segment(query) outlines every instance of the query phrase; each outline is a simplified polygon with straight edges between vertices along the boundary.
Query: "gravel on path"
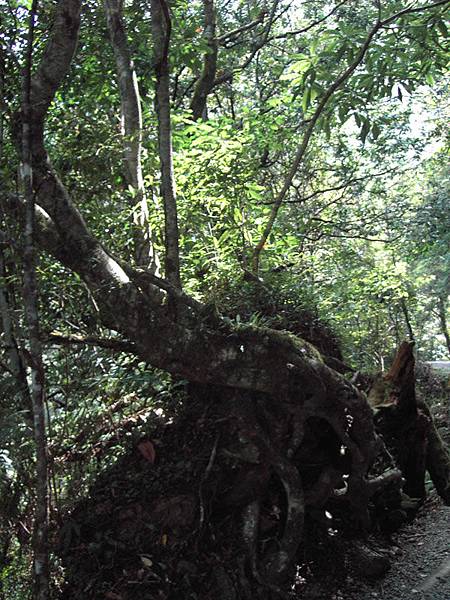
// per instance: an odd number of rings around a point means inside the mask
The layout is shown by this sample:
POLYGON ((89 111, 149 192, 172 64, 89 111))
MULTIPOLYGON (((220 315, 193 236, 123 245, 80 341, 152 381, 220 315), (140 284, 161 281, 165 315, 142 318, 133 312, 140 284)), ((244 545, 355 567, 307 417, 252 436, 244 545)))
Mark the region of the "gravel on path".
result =
POLYGON ((444 505, 433 492, 425 503, 415 520, 392 537, 392 544, 388 552, 392 555, 391 568, 385 577, 371 583, 348 578, 346 587, 333 595, 338 600, 450 600, 450 507, 444 505))

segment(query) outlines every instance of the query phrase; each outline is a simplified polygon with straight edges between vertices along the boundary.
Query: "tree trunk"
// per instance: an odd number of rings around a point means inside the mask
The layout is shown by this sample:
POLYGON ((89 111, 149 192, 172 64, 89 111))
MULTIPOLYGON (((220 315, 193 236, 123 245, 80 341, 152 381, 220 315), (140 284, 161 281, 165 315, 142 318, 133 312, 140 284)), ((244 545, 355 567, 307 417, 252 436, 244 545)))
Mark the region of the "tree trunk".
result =
POLYGON ((444 336, 445 341, 447 349, 450 355, 450 335, 447 322, 446 312, 446 308, 444 299, 440 296, 438 300, 438 306, 440 322, 441 326, 441 330, 444 336))
POLYGON ((375 411, 375 424, 394 453, 399 467, 405 479, 404 492, 414 498, 424 498, 426 494, 425 485, 425 476, 428 471, 439 495, 448 503, 450 483, 450 459, 443 443, 434 425, 431 413, 425 403, 417 401, 415 387, 415 361, 413 352, 414 342, 403 342, 388 373, 373 386, 369 394, 369 400, 375 411))
POLYGON ((142 126, 141 102, 137 77, 130 54, 122 12, 123 0, 104 0, 107 24, 116 62, 116 67, 121 101, 124 155, 126 167, 126 180, 128 185, 134 192, 130 202, 130 207, 132 214, 134 245, 134 257, 137 265, 149 269, 150 272, 158 274, 159 270, 159 259, 154 249, 149 221, 148 203, 143 180, 141 160, 142 126))
POLYGON ((216 11, 213 0, 203 0, 204 14, 204 37, 207 44, 207 50, 203 59, 203 70, 195 86, 194 93, 190 107, 192 110, 194 121, 206 116, 207 106, 207 98, 214 86, 217 67, 218 43, 216 36, 216 11))
POLYGON ((419 402, 420 410, 429 418, 430 424, 428 435, 428 439, 426 459, 426 467, 429 474, 438 493, 447 505, 450 505, 450 456, 448 450, 437 429, 434 422, 429 408, 425 402, 419 402))
POLYGON ((168 5, 165 0, 151 0, 152 27, 153 35, 155 70, 156 76, 155 103, 158 122, 158 136, 161 178, 161 193, 164 205, 165 221, 165 277, 175 288, 181 288, 179 248, 179 242, 178 221, 173 163, 170 107, 170 84, 168 55, 171 31, 171 19, 168 5))
POLYGON ((410 341, 415 341, 415 338, 414 333, 412 327, 410 316, 408 308, 406 301, 404 297, 402 297, 401 300, 401 308, 404 316, 407 329, 410 341))
POLYGON ((22 111, 22 136, 21 140, 22 180, 25 202, 25 223, 23 261, 24 271, 23 295, 28 332, 29 348, 29 358, 31 370, 31 394, 34 425, 34 435, 36 450, 36 504, 34 518, 33 552, 34 556, 34 600, 48 600, 50 593, 48 531, 48 475, 47 444, 45 418, 45 386, 38 309, 38 297, 36 276, 34 236, 35 222, 35 205, 33 185, 32 154, 31 140, 32 136, 31 79, 32 59, 34 35, 34 23, 36 15, 37 2, 34 0, 31 8, 26 61, 23 86, 22 111))

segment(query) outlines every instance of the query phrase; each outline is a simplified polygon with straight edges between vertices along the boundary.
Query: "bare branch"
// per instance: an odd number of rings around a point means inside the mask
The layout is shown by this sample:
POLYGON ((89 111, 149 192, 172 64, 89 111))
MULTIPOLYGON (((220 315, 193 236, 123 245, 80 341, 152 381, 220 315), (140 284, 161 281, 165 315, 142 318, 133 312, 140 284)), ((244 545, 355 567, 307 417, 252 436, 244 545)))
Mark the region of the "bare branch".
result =
POLYGON ((296 30, 285 32, 272 37, 268 40, 270 41, 274 39, 282 39, 293 36, 297 36, 303 34, 307 32, 326 21, 330 17, 335 14, 336 11, 350 0, 344 0, 338 4, 322 18, 315 21, 311 23, 303 28, 296 30))
POLYGON ((43 341, 52 344, 72 346, 71 345, 91 346, 98 347, 120 352, 136 354, 136 345, 129 341, 111 338, 100 338, 93 336, 85 336, 77 334, 71 334, 67 335, 57 331, 53 331, 50 333, 43 335, 43 341))
POLYGON ((258 25, 262 23, 267 15, 266 11, 264 9, 256 19, 244 25, 222 35, 217 38, 217 43, 220 45, 225 45, 230 39, 235 38, 241 34, 255 28, 258 25))
MULTIPOLYGON (((355 177, 350 179, 346 181, 341 184, 322 189, 317 190, 308 195, 302 197, 294 200, 287 200, 286 203, 289 204, 304 203, 318 196, 329 192, 345 190, 350 186, 356 183, 370 179, 383 176, 387 174, 392 174, 392 169, 387 170, 375 173, 371 173, 360 177, 355 177)), ((273 202, 263 203, 265 204, 272 204, 273 202)))
POLYGON ((259 40, 255 41, 252 49, 248 57, 239 65, 231 70, 224 73, 214 81, 213 87, 216 87, 228 81, 232 81, 234 74, 244 70, 248 67, 260 50, 267 44, 271 28, 276 19, 276 10, 280 0, 274 0, 269 16, 267 24, 259 40))

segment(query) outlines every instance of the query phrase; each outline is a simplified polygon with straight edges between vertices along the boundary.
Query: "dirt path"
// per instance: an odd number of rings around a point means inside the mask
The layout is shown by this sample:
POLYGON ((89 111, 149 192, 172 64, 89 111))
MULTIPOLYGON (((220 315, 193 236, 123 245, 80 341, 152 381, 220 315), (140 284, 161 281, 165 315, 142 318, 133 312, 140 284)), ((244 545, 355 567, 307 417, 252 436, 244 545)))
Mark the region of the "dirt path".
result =
POLYGON ((416 520, 393 537, 393 543, 389 551, 392 556, 392 567, 385 577, 371 584, 349 579, 346 588, 334 594, 335 600, 370 600, 374 599, 387 600, 450 600, 450 507, 446 506, 433 494, 425 504, 416 520))

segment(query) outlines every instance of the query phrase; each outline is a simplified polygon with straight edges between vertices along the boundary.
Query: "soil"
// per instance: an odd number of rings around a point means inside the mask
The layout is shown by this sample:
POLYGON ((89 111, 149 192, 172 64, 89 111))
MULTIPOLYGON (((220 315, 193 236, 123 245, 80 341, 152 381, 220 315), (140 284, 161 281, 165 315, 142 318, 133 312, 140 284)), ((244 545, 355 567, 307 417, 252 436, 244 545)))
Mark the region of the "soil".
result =
MULTIPOLYGON (((415 520, 392 537, 385 550, 391 557, 391 568, 385 577, 373 582, 361 581, 349 575, 345 585, 341 590, 329 596, 330 600, 369 600, 376 598, 383 600, 450 600, 450 507, 445 505, 433 492, 424 504, 415 520)), ((324 595, 323 600, 327 600, 324 595)))

